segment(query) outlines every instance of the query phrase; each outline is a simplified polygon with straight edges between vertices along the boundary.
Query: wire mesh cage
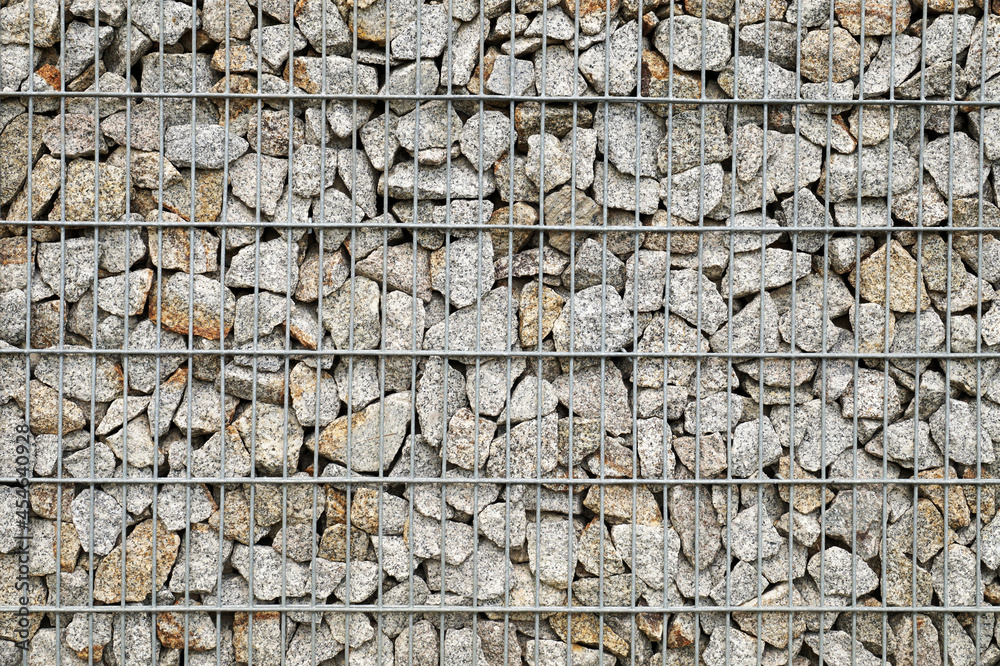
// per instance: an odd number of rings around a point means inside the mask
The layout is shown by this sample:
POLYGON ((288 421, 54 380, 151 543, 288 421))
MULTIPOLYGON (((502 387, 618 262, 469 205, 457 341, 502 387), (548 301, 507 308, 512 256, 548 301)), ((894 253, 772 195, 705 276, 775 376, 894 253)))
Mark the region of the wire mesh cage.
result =
POLYGON ((983 0, 557 0, 1 0, 0 22, 0 665, 59 663, 116 666, 351 665, 612 666, 871 664, 989 666, 1000 661, 1000 518, 996 518, 1000 408, 1000 310, 993 306, 1000 274, 1000 220, 992 162, 1000 158, 1000 4, 983 0))

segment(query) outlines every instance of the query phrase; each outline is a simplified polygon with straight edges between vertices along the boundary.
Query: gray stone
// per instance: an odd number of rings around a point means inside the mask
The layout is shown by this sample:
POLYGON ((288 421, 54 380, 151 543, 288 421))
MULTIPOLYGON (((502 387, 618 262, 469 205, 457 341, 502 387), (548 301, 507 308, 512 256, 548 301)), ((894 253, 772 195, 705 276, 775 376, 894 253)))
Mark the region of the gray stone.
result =
POLYGON ((524 169, 526 177, 537 187, 541 187, 544 192, 548 192, 570 181, 573 176, 573 159, 571 147, 567 146, 552 134, 545 134, 544 138, 540 135, 534 135, 528 138, 529 149, 524 169))
POLYGON ((728 297, 731 282, 733 296, 742 297, 783 286, 808 275, 811 271, 811 256, 803 252, 794 253, 790 251, 777 248, 767 248, 763 253, 755 251, 736 253, 729 270, 722 280, 722 297, 728 297))
POLYGON ((325 426, 332 422, 339 414, 340 406, 339 390, 335 379, 326 372, 321 372, 317 380, 317 370, 304 363, 299 363, 293 367, 289 374, 289 390, 297 419, 303 427, 308 428, 316 425, 325 426))
POLYGON ((232 39, 244 40, 249 38, 252 30, 256 24, 256 13, 252 11, 245 0, 231 0, 227 3, 223 0, 208 0, 203 4, 202 17, 202 30, 215 42, 225 42, 227 35, 227 20, 228 22, 228 36, 232 39))
POLYGON ((122 507, 109 495, 99 490, 84 490, 74 498, 71 505, 73 522, 84 551, 100 556, 108 555, 115 546, 123 527, 122 507))
POLYGON ((562 312, 553 325, 553 338, 558 350, 579 353, 606 351, 617 351, 625 347, 632 339, 633 322, 627 306, 615 291, 601 286, 594 286, 580 291, 563 308, 562 312))
POLYGON ((989 168, 985 165, 979 170, 979 144, 963 132, 956 132, 950 137, 943 137, 927 143, 924 149, 924 166, 933 178, 938 190, 947 196, 959 197, 977 195, 982 189, 989 175, 989 168))
POLYGON ((101 279, 98 283, 97 301, 100 307, 105 311, 122 317, 140 314, 145 310, 147 297, 151 289, 154 275, 153 271, 149 269, 141 269, 125 275, 114 276, 101 279))
MULTIPOLYGON (((579 70, 599 95, 623 96, 631 94, 636 89, 636 68, 638 41, 638 25, 636 21, 631 21, 616 28, 612 25, 613 33, 608 41, 603 35, 592 47, 585 49, 581 47, 579 61, 579 70), (605 62, 608 62, 608 77, 605 76, 605 62), (610 53, 604 44, 610 45, 610 53)), ((572 45, 566 44, 572 50, 572 45)))
MULTIPOLYGON (((252 550, 253 566, 253 593, 255 598, 265 601, 281 597, 284 589, 284 594, 290 597, 302 596, 308 593, 311 577, 307 567, 293 561, 284 561, 279 553, 267 546, 254 546, 252 550)), ((251 548, 237 543, 233 548, 231 558, 232 563, 242 576, 249 580, 250 570, 251 548)))
MULTIPOLYGON (((62 53, 65 63, 62 72, 63 80, 68 82, 76 78, 86 70, 88 66, 93 65, 95 56, 95 41, 98 53, 107 47, 113 38, 114 28, 107 26, 94 27, 79 21, 74 21, 66 27, 62 40, 62 53)), ((140 13, 134 12, 133 19, 139 24, 137 19, 140 13)), ((190 21, 191 13, 189 8, 187 17, 190 21)), ((7 69, 5 57, 5 69, 7 69)), ((177 5, 181 3, 170 3, 177 5)))
MULTIPOLYGON (((748 25, 741 25, 739 33, 739 45, 741 54, 764 58, 765 54, 765 38, 767 47, 767 55, 768 59, 786 69, 795 71, 796 65, 796 56, 800 40, 805 39, 806 31, 797 32, 795 23, 773 21, 769 23, 756 23, 748 25)), ((795 11, 793 6, 790 11, 795 11)))
POLYGON ((663 120, 642 106, 637 120, 635 106, 628 104, 611 104, 605 109, 604 104, 598 107, 594 116, 595 127, 602 128, 607 124, 607 137, 602 129, 597 132, 597 149, 607 156, 609 160, 620 173, 634 176, 638 165, 640 176, 657 177, 657 148, 667 135, 663 120))
POLYGON ((481 296, 492 289, 494 282, 493 249, 491 243, 482 244, 481 250, 479 240, 472 238, 460 238, 431 254, 430 261, 431 284, 434 289, 446 295, 451 305, 458 308, 474 305, 481 296))
POLYGON ((478 165, 481 161, 484 166, 492 165, 509 147, 511 122, 507 115, 498 111, 485 111, 471 117, 464 125, 460 138, 461 153, 474 165, 478 165))
POLYGON ((512 58, 506 55, 499 55, 494 62, 492 71, 486 83, 487 92, 496 95, 518 96, 526 94, 535 83, 534 64, 530 61, 512 58))
POLYGON ((921 38, 907 35, 897 35, 894 39, 884 40, 876 55, 866 69, 857 88, 859 92, 863 90, 865 97, 884 94, 888 91, 892 82, 898 85, 906 80, 919 65, 921 58, 921 38))
POLYGON ((107 144, 104 136, 96 131, 96 124, 92 114, 74 113, 67 113, 54 118, 48 123, 44 135, 45 144, 54 155, 64 155, 68 158, 91 157, 95 154, 95 150, 102 155, 107 154, 107 144))
POLYGON ((462 136, 462 123, 457 113, 445 102, 434 101, 422 104, 413 111, 400 117, 396 123, 395 136, 400 145, 412 154, 416 154, 422 163, 442 164, 451 152, 446 150, 462 136))
POLYGON ((233 187, 233 194, 251 208, 259 207, 264 214, 270 216, 276 213, 280 196, 283 190, 288 171, 287 160, 256 153, 246 153, 230 165, 229 174, 233 187))
POLYGON ((817 583, 822 585, 823 593, 830 595, 852 595, 852 589, 856 589, 858 595, 865 594, 875 589, 878 585, 878 575, 861 559, 840 547, 834 546, 810 557, 808 568, 809 573, 817 583))
POLYGON ((530 568, 543 583, 561 589, 568 587, 572 573, 575 568, 577 555, 575 546, 576 538, 575 531, 568 520, 557 518, 548 518, 537 524, 529 520, 527 527, 527 548, 530 568), (536 556, 536 550, 541 554, 536 556))
POLYGON ((779 663, 781 657, 787 658, 787 651, 774 649, 759 645, 756 638, 738 630, 731 630, 723 626, 716 629, 712 632, 710 642, 703 655, 704 662, 709 666, 720 666, 726 663, 741 666, 750 666, 758 663, 762 664, 779 663), (758 659, 758 651, 764 656, 764 660, 758 659), (769 654, 773 654, 773 662, 768 660, 769 654), (769 649, 776 651, 769 653, 769 649))
POLYGON ((299 269, 297 261, 297 253, 292 247, 290 241, 283 239, 276 239, 245 247, 234 257, 226 274, 225 284, 230 287, 239 288, 256 288, 269 290, 278 293, 294 293, 298 283, 299 269))
POLYGON ((772 352, 777 350, 779 341, 778 325, 778 311, 769 293, 764 292, 762 296, 758 296, 731 318, 729 324, 715 332, 710 339, 711 349, 736 353, 753 353, 772 352))
MULTIPOLYGON (((479 302, 475 305, 460 309, 448 315, 447 325, 448 337, 448 348, 454 356, 454 360, 462 361, 461 352, 468 354, 478 349, 484 351, 499 351, 514 347, 518 342, 517 299, 503 286, 494 289, 482 296, 479 302)), ((445 350, 445 322, 441 321, 427 329, 422 346, 426 350, 445 350)))
MULTIPOLYGON (((669 137, 663 132, 653 132, 662 135, 657 152, 657 163, 660 171, 664 173, 676 174, 700 165, 723 161, 732 155, 732 139, 726 132, 723 119, 713 115, 706 115, 703 123, 701 113, 696 111, 683 111, 673 115, 671 119, 671 133, 669 137)), ((738 153, 743 155, 741 164, 745 170, 751 168, 760 169, 761 158, 758 154, 755 160, 747 155, 752 146, 738 148, 738 153)), ((757 128, 752 125, 744 125, 740 130, 744 135, 746 128, 757 128)), ((633 173, 635 160, 633 147, 633 155, 631 160, 633 173)), ((751 143, 744 139, 743 143, 751 143)))
POLYGON ((336 347, 340 349, 373 349, 378 346, 381 334, 380 315, 380 290, 377 284, 365 277, 357 277, 351 282, 347 282, 324 302, 323 315, 323 325, 331 334, 336 347))
POLYGON ((219 125, 195 125, 193 132, 194 136, 192 141, 192 126, 187 124, 167 128, 164 137, 164 149, 166 157, 177 164, 190 166, 193 158, 195 168, 221 169, 228 163, 241 157, 247 150, 249 145, 245 139, 227 132, 225 128, 219 125))
MULTIPOLYGON (((675 16, 658 24, 653 39, 655 48, 677 67, 684 70, 699 71, 703 68, 709 71, 718 71, 724 68, 732 53, 732 33, 725 24, 715 21, 688 16, 675 16)), ((740 74, 741 82, 746 74, 740 74)), ((745 71, 741 62, 740 71, 745 71)))
POLYGON ((295 25, 317 51, 322 51, 325 43, 326 53, 338 55, 349 53, 352 45, 352 39, 350 31, 344 19, 329 0, 307 0, 296 5, 295 12, 295 25))
POLYGON ((289 57, 289 43, 291 39, 292 51, 298 51, 306 47, 307 43, 306 39, 298 29, 284 25, 265 26, 261 29, 253 29, 250 34, 249 39, 252 51, 260 55, 262 63, 276 69, 280 68, 289 57))
POLYGON ((293 153, 292 164, 292 192, 301 197, 318 197, 323 190, 332 187, 337 173, 337 151, 330 149, 323 150, 316 146, 307 144, 296 148, 293 153))
POLYGON ((391 41, 391 51, 393 56, 402 60, 416 60, 420 58, 436 58, 441 55, 460 22, 449 16, 450 12, 449 7, 442 5, 427 5, 421 7, 419 18, 405 26, 401 26, 397 35, 391 41), (419 33, 417 24, 419 19, 419 33))
MULTIPOLYGON (((795 97, 797 79, 795 74, 771 62, 752 56, 740 55, 736 66, 739 70, 738 87, 738 94, 740 98, 757 99, 771 98, 788 99, 795 97), (765 92, 765 69, 766 70, 767 88, 765 92)), ((719 84, 727 94, 732 95, 737 93, 735 86, 737 82, 734 76, 734 66, 730 63, 719 75, 719 84)))
MULTIPOLYGON (((890 183, 889 154, 889 141, 863 150, 861 160, 861 197, 883 197, 887 195, 890 183)), ((836 203, 857 196, 858 180, 858 158, 856 154, 837 154, 831 155, 828 172, 829 180, 829 198, 836 203)), ((918 173, 916 161, 905 146, 898 142, 892 142, 892 155, 891 183, 893 195, 907 192, 916 185, 918 173)))
MULTIPOLYGON (((387 81, 378 93, 384 95, 432 95, 437 88, 440 80, 440 73, 434 61, 429 59, 423 59, 419 61, 396 67, 391 70, 387 81), (419 80, 419 90, 417 86, 419 80)), ((412 100, 397 99, 389 102, 390 109, 397 114, 410 113, 416 106, 416 102, 412 100)))
POLYGON ((724 186, 722 165, 714 163, 701 167, 695 167, 675 174, 660 181, 660 197, 670 213, 686 220, 697 223, 720 203, 724 186))
MULTIPOLYGON (((587 89, 587 81, 577 69, 573 51, 565 46, 557 45, 548 46, 545 52, 536 51, 534 55, 534 67, 539 76, 536 85, 539 95, 552 96, 570 96, 581 93, 587 89)), ((538 16, 535 21, 540 21, 542 17, 538 16)), ((551 22, 552 15, 548 18, 551 22)))
POLYGON ((853 639, 851 634, 843 631, 827 631, 822 634, 822 640, 819 634, 811 633, 805 634, 805 642, 815 651, 819 651, 822 644, 822 651, 825 656, 825 661, 832 666, 847 666, 855 664, 866 666, 875 666, 882 661, 871 653, 860 641, 853 639))
POLYGON ((464 159, 460 158, 451 161, 450 165, 430 166, 421 167, 415 175, 413 162, 404 161, 397 163, 386 176, 379 180, 378 193, 383 194, 387 186, 390 197, 413 199, 415 191, 418 199, 444 199, 450 196, 456 199, 477 199, 481 196, 485 198, 495 192, 496 184, 492 170, 487 170, 480 176, 478 167, 464 159))
POLYGON ((988 464, 995 460, 995 453, 992 440, 987 433, 980 433, 975 407, 959 400, 950 400, 930 416, 930 429, 931 435, 942 451, 946 451, 949 458, 960 464, 967 465, 975 465, 980 461, 984 464, 988 464))
POLYGON ((636 197, 636 178, 622 173, 612 165, 608 165, 606 178, 603 162, 598 162, 594 167, 594 200, 599 204, 605 204, 610 208, 633 211, 638 207, 639 213, 645 215, 652 215, 657 209, 660 192, 660 187, 653 178, 640 178, 638 185, 639 193, 636 197))
POLYGON ((678 535, 672 528, 668 528, 665 535, 663 527, 616 525, 611 530, 613 543, 627 565, 635 571, 636 576, 654 590, 664 590, 664 575, 665 569, 664 554, 666 549, 666 573, 670 575, 677 571, 677 561, 680 553, 681 541, 678 535), (665 550, 664 543, 668 544, 665 550))
POLYGON ((162 42, 167 45, 176 44, 187 30, 195 31, 201 24, 201 18, 188 6, 182 3, 171 0, 160 2, 153 0, 144 0, 133 7, 131 13, 131 19, 153 42, 162 42))

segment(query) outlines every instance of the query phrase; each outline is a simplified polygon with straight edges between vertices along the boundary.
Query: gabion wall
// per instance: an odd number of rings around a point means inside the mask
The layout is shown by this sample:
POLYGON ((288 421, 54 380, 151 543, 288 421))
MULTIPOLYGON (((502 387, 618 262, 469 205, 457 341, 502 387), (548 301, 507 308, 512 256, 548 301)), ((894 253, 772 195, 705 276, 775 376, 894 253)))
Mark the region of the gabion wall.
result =
POLYGON ((522 666, 819 665, 992 666, 1000 660, 1000 517, 1000 306, 1000 219, 993 162, 1000 159, 1000 5, 994 0, 702 0, 447 0, 0 0, 0 666, 232 666, 522 666))

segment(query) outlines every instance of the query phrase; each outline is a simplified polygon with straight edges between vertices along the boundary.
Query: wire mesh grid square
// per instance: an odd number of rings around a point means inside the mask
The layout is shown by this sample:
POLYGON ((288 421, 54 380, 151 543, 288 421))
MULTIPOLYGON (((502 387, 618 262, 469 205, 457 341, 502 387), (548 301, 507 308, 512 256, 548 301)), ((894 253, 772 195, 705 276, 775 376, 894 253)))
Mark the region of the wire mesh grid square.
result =
POLYGON ((0 543, 0 664, 177 665, 525 665, 995 664, 1000 660, 998 470, 1000 431, 1000 310, 992 306, 1000 273, 995 161, 1000 158, 1000 5, 994 0, 684 0, 449 0, 445 4, 410 0, 3 0, 0 10, 0 543))

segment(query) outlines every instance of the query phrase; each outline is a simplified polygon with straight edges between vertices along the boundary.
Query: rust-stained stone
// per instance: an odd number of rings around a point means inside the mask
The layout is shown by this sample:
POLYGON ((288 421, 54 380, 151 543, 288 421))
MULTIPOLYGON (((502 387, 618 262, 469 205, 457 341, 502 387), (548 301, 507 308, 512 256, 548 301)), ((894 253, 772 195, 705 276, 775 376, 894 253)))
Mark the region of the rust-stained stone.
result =
MULTIPOLYGON (((954 530, 965 528, 971 524, 971 516, 970 505, 964 488, 960 486, 951 486, 947 500, 947 507, 949 527, 954 530)), ((946 511, 944 485, 925 485, 919 487, 920 495, 929 498, 942 513, 946 511)), ((922 479, 943 480, 946 472, 943 468, 920 471, 917 476, 922 479)), ((948 468, 948 479, 956 479, 957 475, 954 469, 948 468)), ((970 488, 974 499, 976 490, 970 488)))
MULTIPOLYGON (((735 6, 735 0, 684 0, 684 9, 687 14, 698 17, 702 16, 703 11, 708 18, 713 20, 727 22, 732 16, 735 6)), ((773 13, 772 19, 777 18, 773 13)))
MULTIPOLYGON (((124 542, 125 554, 125 600, 132 602, 142 601, 150 594, 153 587, 152 575, 153 565, 153 520, 146 520, 136 526, 124 542)), ((95 575, 94 598, 105 603, 117 603, 121 601, 122 591, 121 571, 122 565, 122 544, 118 544, 101 562, 95 575)), ((156 574, 155 589, 161 589, 166 582, 177 555, 180 539, 179 535, 168 531, 162 521, 157 521, 156 536, 156 574)))
POLYGON ((628 523, 633 523, 654 527, 662 526, 663 522, 661 512, 652 493, 647 486, 610 485, 603 488, 595 487, 590 489, 584 501, 584 506, 596 513, 600 512, 602 499, 605 519, 609 524, 628 523), (632 507, 633 499, 637 501, 634 515, 632 507), (633 498, 633 490, 637 491, 633 498))
MULTIPOLYGON (((806 630, 804 614, 760 613, 749 611, 733 613, 733 618, 744 632, 754 636, 759 635, 767 643, 779 649, 784 649, 788 646, 789 634, 794 638, 802 635, 806 630)), ((756 598, 744 603, 744 607, 753 608, 771 606, 789 607, 789 597, 790 591, 788 583, 782 583, 763 594, 759 604, 756 598)), ((791 606, 802 606, 803 601, 798 590, 792 590, 791 606)))
MULTIPOLYGON (((225 539, 232 540, 249 545, 250 541, 250 507, 246 492, 240 487, 226 490, 222 508, 223 535, 225 539)), ((208 520, 209 526, 215 530, 219 530, 220 522, 220 512, 216 511, 208 520)), ((258 524, 254 530, 254 542, 258 541, 267 534, 266 528, 258 524)))
MULTIPOLYGON (((0 239, 0 291, 9 291, 15 289, 24 291, 27 287, 28 241, 26 236, 13 237, 0 239)), ((37 244, 32 244, 32 260, 36 254, 37 244)))
MULTIPOLYGON (((37 380, 32 380, 30 384, 30 424, 33 434, 56 434, 73 432, 82 428, 86 425, 86 420, 83 410, 75 403, 63 396, 62 403, 62 429, 59 428, 60 402, 60 396, 58 391, 37 380)), ((19 393, 15 398, 22 409, 24 408, 24 395, 19 393)))
MULTIPOLYGON (((347 504, 347 496, 345 491, 331 486, 326 486, 326 512, 328 525, 341 523, 346 524, 347 504)), ((345 469, 343 473, 347 473, 345 469)))
MULTIPOLYGON (((230 73, 257 73, 257 54, 248 41, 230 40, 228 53, 225 45, 220 45, 210 60, 211 69, 218 72, 224 72, 228 69, 230 73)), ((274 72, 262 61, 261 66, 263 72, 274 72)))
POLYGON ((54 203, 49 215, 49 221, 91 221, 95 219, 95 179, 99 178, 97 220, 118 220, 125 214, 126 201, 131 195, 132 186, 124 168, 114 166, 109 163, 101 163, 99 169, 90 159, 78 159, 69 163, 66 168, 66 189, 54 203), (65 201, 65 217, 62 216, 62 208, 65 201))
POLYGON ((214 93, 229 93, 237 96, 228 99, 222 98, 212 98, 214 103, 218 109, 219 115, 219 123, 224 126, 227 120, 226 113, 226 107, 228 101, 228 119, 230 130, 239 134, 245 131, 254 115, 257 107, 255 100, 251 97, 239 97, 239 95, 252 95, 257 93, 257 82, 255 77, 238 74, 230 74, 228 77, 224 76, 211 87, 210 91, 214 93))
MULTIPOLYGON (((539 288, 537 279, 525 285, 521 292, 520 301, 520 338, 522 346, 526 348, 533 348, 537 346, 539 338, 539 309, 538 298, 539 288)), ((566 300, 551 288, 542 287, 541 339, 547 338, 555 321, 561 313, 566 300)))
POLYGON ((33 304, 31 310, 31 346, 37 349, 53 347, 59 343, 60 332, 64 327, 66 319, 69 313, 69 308, 56 299, 33 304))
POLYGON ((636 626, 641 631, 651 640, 656 641, 662 641, 664 620, 664 615, 653 613, 637 613, 636 618, 636 626))
POLYGON ((567 641, 569 636, 570 642, 593 647, 600 645, 602 629, 603 631, 603 645, 605 650, 620 658, 627 658, 630 652, 629 642, 617 633, 605 622, 602 627, 597 615, 586 613, 574 613, 570 624, 565 613, 557 613, 549 617, 549 624, 561 640, 567 641))
MULTIPOLYGON (((340 462, 347 462, 348 423, 350 423, 351 450, 350 463, 353 469, 360 472, 378 472, 381 466, 388 466, 402 444, 408 430, 411 407, 411 392, 402 392, 387 396, 384 401, 374 403, 362 411, 338 418, 323 430, 318 441, 318 452, 325 457, 340 462)), ((312 442, 307 442, 307 446, 312 446, 312 442)))
MULTIPOLYGON (((793 507, 798 513, 807 514, 834 500, 834 491, 814 483, 806 484, 789 486, 783 484, 778 486, 779 495, 785 503, 791 498, 790 488, 794 488, 794 498, 793 507)), ((815 479, 815 475, 802 468, 798 463, 794 463, 794 472, 792 473, 789 468, 790 460, 789 456, 783 456, 779 461, 777 478, 786 479, 792 478, 797 479, 815 479)))
MULTIPOLYGON (((341 287, 351 273, 347 258, 342 250, 333 250, 324 237, 324 250, 322 258, 322 288, 323 296, 328 296, 341 287)), ((319 299, 320 285, 320 256, 317 248, 309 252, 299 270, 299 280, 294 293, 294 300, 308 302, 314 302, 319 299)))
MULTIPOLYGON (((29 487, 29 498, 32 511, 39 516, 53 520, 57 520, 59 485, 52 483, 31 483, 29 487)), ((63 520, 69 520, 71 516, 71 505, 75 495, 73 484, 63 484, 62 489, 62 506, 61 515, 63 520)))
POLYGON ((477 64, 474 70, 469 82, 466 87, 470 94, 480 94, 481 81, 490 79, 495 61, 501 54, 499 50, 495 47, 490 47, 485 54, 482 60, 482 64, 477 64))
MULTIPOLYGON (((223 179, 224 170, 195 169, 194 223, 214 223, 221 212, 223 199, 226 189, 223 179)), ((160 198, 158 190, 153 190, 153 195, 159 204, 161 198, 164 210, 177 214, 185 221, 191 221, 192 211, 190 169, 182 169, 180 173, 180 179, 169 187, 165 187, 160 198)))
POLYGON ((668 628, 667 641, 667 647, 673 649, 683 648, 693 644, 697 631, 694 625, 692 613, 677 613, 672 619, 668 628))
MULTIPOLYGON (((44 605, 46 598, 46 588, 41 577, 28 577, 26 582, 19 576, 19 555, 15 553, 0 554, 0 605, 19 607, 27 607, 44 605), (27 604, 21 599, 27 596, 27 604), (27 589, 23 586, 27 583, 27 589)), ((16 611, 0 612, 0 639, 11 641, 19 641, 31 639, 39 629, 44 613, 29 613, 24 617, 16 611), (19 622, 26 618, 28 626, 24 627, 19 622)))
POLYGON ((30 148, 33 154, 29 157, 29 143, 27 139, 29 132, 29 114, 21 114, 10 121, 0 134, 0 195, 0 205, 6 205, 12 201, 26 179, 29 170, 44 148, 43 135, 49 121, 48 117, 36 114, 31 117, 31 133, 30 148))
POLYGON ((237 662, 250 663, 261 666, 275 666, 280 663, 281 647, 281 613, 273 611, 248 613, 240 612, 235 614, 233 622, 233 646, 237 662), (250 642, 250 633, 252 632, 252 646, 250 642), (252 630, 250 629, 252 615, 252 630), (250 655, 252 650, 252 662, 250 655))
MULTIPOLYGON (((190 612, 182 613, 162 612, 157 614, 156 619, 157 635, 162 647, 170 649, 211 650, 216 649, 216 627, 208 612, 190 612)), ((184 599, 178 599, 175 605, 185 605, 184 599)))
POLYGON ((78 555, 82 547, 75 526, 72 522, 68 522, 65 517, 71 515, 63 512, 64 520, 57 524, 58 547, 55 538, 52 544, 53 552, 57 555, 62 571, 71 572, 75 570, 78 555))
POLYGON ((186 273, 211 273, 218 270, 218 258, 219 238, 207 230, 188 227, 167 227, 162 229, 162 260, 160 256, 160 246, 161 240, 154 228, 148 228, 150 258, 153 265, 168 269, 180 270, 186 273))
MULTIPOLYGON (((30 219, 35 220, 40 219, 41 215, 60 187, 60 161, 49 155, 43 155, 36 162, 31 173, 31 206, 30 219)), ((26 183, 24 188, 15 196, 7 215, 8 220, 29 220, 28 203, 28 191, 26 183)))
POLYGON ((826 82, 831 77, 835 84, 855 77, 859 74, 861 63, 861 47, 850 33, 842 28, 833 28, 832 66, 830 56, 830 30, 815 30, 810 32, 801 43, 801 75, 812 82, 826 82))
MULTIPOLYGON (((861 264, 859 292, 864 300, 881 305, 885 305, 887 291, 889 308, 895 312, 916 312, 918 303, 917 298, 918 285, 917 262, 898 241, 892 240, 888 246, 884 245, 868 256, 861 264), (890 248, 888 277, 886 270, 886 247, 890 248), (886 280, 887 276, 889 281, 887 290, 886 280)), ((919 287, 919 306, 922 311, 931 305, 927 288, 921 283, 919 287)), ((848 275, 852 286, 858 285, 856 268, 848 275)))
POLYGON ((580 30, 585 34, 595 35, 605 28, 608 14, 615 17, 622 5, 621 0, 561 0, 560 5, 571 19, 579 17, 580 30))
MULTIPOLYGON (((512 224, 516 225, 533 226, 538 224, 538 211, 528 203, 516 202, 512 204, 513 214, 508 206, 496 209, 490 217, 489 225, 505 225, 512 224)), ((504 255, 511 249, 509 245, 510 241, 509 236, 511 232, 507 229, 494 229, 489 231, 493 245, 494 257, 504 255)), ((513 252, 516 253, 524 247, 534 234, 534 231, 528 230, 526 231, 513 231, 513 252)))
MULTIPOLYGON (((347 558, 348 541, 347 536, 347 525, 343 522, 332 524, 327 527, 320 540, 317 556, 336 562, 345 562, 347 558)), ((369 535, 358 527, 352 527, 350 531, 350 539, 351 561, 363 560, 368 551, 370 540, 369 535)))
POLYGON ((853 35, 860 36, 862 26, 862 7, 864 7, 864 31, 867 36, 884 35, 905 30, 910 21, 911 11, 910 3, 903 0, 835 0, 835 15, 840 24, 853 35), (893 30, 892 21, 895 13, 895 30, 893 30))
POLYGON ((374 42, 380 45, 385 45, 387 34, 386 7, 389 6, 388 37, 390 41, 416 19, 416 0, 354 0, 336 0, 342 16, 345 16, 349 27, 361 39, 374 42), (358 7, 355 11, 355 1, 358 7))
POLYGON ((235 317, 236 299, 231 290, 214 280, 202 275, 191 275, 184 273, 175 273, 164 280, 161 294, 159 285, 154 286, 149 299, 149 318, 170 330, 185 335, 192 329, 194 334, 210 340, 217 340, 230 332, 235 317), (193 289, 193 323, 189 318, 189 312, 191 289, 193 289), (220 323, 225 326, 220 329, 220 323), (224 315, 224 322, 220 321, 224 315))
MULTIPOLYGON (((644 97, 700 98, 702 93, 700 77, 676 68, 671 68, 667 59, 655 50, 645 49, 642 54, 641 73, 641 92, 644 97)), ((670 113, 670 105, 662 104, 650 104, 650 110, 664 117, 670 113)), ((672 106, 674 113, 698 109, 695 104, 676 104, 672 106)))
MULTIPOLYGON (((574 122, 574 108, 570 105, 548 104, 545 108, 545 132, 560 138, 564 137, 574 128, 590 128, 593 123, 593 114, 591 110, 586 108, 577 108, 574 122)), ((514 113, 514 123, 518 141, 517 146, 518 150, 526 152, 528 147, 527 138, 541 132, 542 109, 540 103, 528 101, 517 104, 514 113)), ((508 111, 504 110, 503 115, 507 116, 508 111)), ((471 157, 472 162, 477 162, 471 157)))

